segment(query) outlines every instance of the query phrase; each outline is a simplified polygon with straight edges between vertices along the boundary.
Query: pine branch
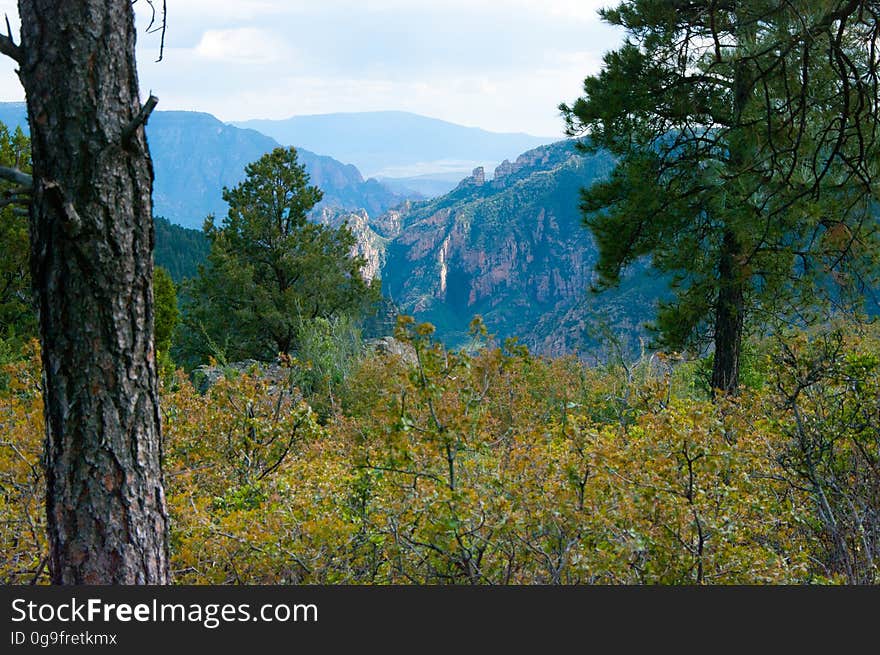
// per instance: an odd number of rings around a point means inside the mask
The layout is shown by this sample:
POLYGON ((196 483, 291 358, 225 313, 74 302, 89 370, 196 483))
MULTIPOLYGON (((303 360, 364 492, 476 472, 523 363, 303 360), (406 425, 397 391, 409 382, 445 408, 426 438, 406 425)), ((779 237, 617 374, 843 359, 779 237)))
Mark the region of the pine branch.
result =
POLYGON ((15 168, 0 166, 0 179, 2 179, 13 182, 24 188, 22 190, 30 191, 33 187, 33 180, 32 176, 15 168))

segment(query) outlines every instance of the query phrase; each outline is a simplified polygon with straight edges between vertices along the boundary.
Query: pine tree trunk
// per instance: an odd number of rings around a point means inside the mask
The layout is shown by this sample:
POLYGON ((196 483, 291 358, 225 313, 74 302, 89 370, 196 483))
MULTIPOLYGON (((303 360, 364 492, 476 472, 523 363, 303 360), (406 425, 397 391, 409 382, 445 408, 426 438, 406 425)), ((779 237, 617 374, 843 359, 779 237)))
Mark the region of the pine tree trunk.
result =
POLYGON ((735 393, 739 384, 739 374, 740 354, 743 331, 744 294, 738 259, 741 255, 740 248, 734 233, 730 230, 726 230, 723 237, 719 263, 719 286, 715 317, 714 344, 715 349, 711 381, 711 387, 713 394, 719 391, 725 394, 735 393))
MULTIPOLYGON (((736 394, 739 384, 741 344, 743 335, 745 300, 744 293, 745 283, 742 260, 743 247, 737 234, 731 224, 727 224, 723 232, 718 264, 718 292, 715 309, 714 354, 712 374, 710 383, 713 397, 718 392, 725 394, 736 394)), ((735 61, 733 81, 733 103, 731 124, 738 126, 741 132, 744 112, 753 89, 753 82, 746 60, 735 61)), ((729 164, 734 171, 743 171, 748 164, 751 145, 740 135, 728 142, 729 154, 729 164)), ((740 47, 745 47, 754 40, 754 22, 737 15, 737 38, 740 47)), ((748 205, 743 205, 741 211, 749 211, 748 205)), ((733 7, 736 12, 740 3, 734 3, 733 7)))
POLYGON ((142 127, 129 139, 123 138, 124 130, 141 109, 136 72, 134 18, 130 0, 20 0, 21 30, 20 77, 26 93, 33 152, 34 199, 31 211, 31 271, 39 308, 44 376, 47 501, 51 580, 57 584, 155 584, 168 583, 167 520, 161 470, 160 421, 153 330, 152 263, 153 230, 151 211, 152 167, 142 127))

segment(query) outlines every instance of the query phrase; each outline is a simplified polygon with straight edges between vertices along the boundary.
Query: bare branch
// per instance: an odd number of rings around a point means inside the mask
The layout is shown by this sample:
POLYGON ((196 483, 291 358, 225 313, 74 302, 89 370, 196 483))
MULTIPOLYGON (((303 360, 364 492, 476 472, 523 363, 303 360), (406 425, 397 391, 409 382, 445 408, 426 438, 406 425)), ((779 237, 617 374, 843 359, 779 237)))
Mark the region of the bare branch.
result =
POLYGON ((6 207, 14 205, 20 205, 26 207, 30 206, 30 199, 28 198, 13 197, 11 198, 0 200, 0 209, 6 208, 6 207))
POLYGON ((0 35, 0 53, 5 55, 20 63, 21 59, 21 50, 19 46, 14 43, 10 23, 7 14, 5 18, 7 29, 7 35, 0 35))
MULTIPOLYGON (((167 0, 163 0, 162 5, 162 14, 161 21, 157 23, 157 11, 153 0, 145 0, 151 11, 151 19, 145 31, 148 35, 158 32, 161 34, 159 56, 156 62, 161 62, 163 59, 166 33, 167 29, 167 0)), ((132 4, 136 4, 137 0, 133 0, 132 4)))
POLYGON ((139 127, 146 124, 150 115, 158 103, 158 98, 151 94, 149 98, 135 117, 123 130, 122 135, 122 140, 123 144, 127 144, 132 138, 139 127))
POLYGON ((3 194, 4 198, 0 199, 0 208, 4 208, 11 205, 22 205, 28 207, 31 203, 30 190, 28 190, 24 193, 20 193, 10 192, 3 194))
POLYGON ((83 221, 76 209, 58 182, 51 180, 47 181, 43 180, 43 188, 50 196, 64 222, 63 224, 67 232, 72 235, 78 234, 83 226, 83 221))

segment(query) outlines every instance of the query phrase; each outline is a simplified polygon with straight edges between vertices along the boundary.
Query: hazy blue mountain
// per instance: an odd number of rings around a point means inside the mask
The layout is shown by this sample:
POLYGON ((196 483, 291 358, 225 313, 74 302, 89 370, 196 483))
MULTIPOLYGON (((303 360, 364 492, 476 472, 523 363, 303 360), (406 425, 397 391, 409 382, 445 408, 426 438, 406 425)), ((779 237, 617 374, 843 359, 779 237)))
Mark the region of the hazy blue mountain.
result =
MULTIPOLYGON (((243 179, 245 166, 279 145, 277 141, 258 132, 228 125, 205 113, 174 111, 155 111, 149 120, 147 131, 155 172, 154 195, 154 213, 180 225, 199 229, 210 212, 221 218, 228 208, 222 198, 222 188, 234 186, 243 179)), ((402 202, 404 198, 374 179, 365 180, 355 166, 299 148, 299 160, 304 163, 313 183, 324 191, 324 199, 320 206, 352 210, 364 209, 371 215, 377 215, 402 202)), ((27 131, 25 103, 0 103, 0 120, 11 126, 20 125, 27 131)))
MULTIPOLYGON (((171 111, 155 113, 148 125, 148 136, 156 170, 154 197, 156 213, 184 226, 199 227, 208 213, 224 216, 227 208, 220 192, 224 186, 231 187, 243 180, 245 166, 279 145, 276 141, 253 130, 237 128, 223 123, 210 114, 171 111)), ((336 207, 350 210, 365 209, 372 216, 400 203, 403 199, 374 179, 364 180, 357 168, 298 147, 299 158, 310 174, 311 181, 325 192, 321 207, 336 207)))
POLYGON ((230 128, 209 114, 190 112, 157 112, 150 117, 147 132, 155 173, 153 200, 155 213, 183 226, 199 229, 208 213, 212 213, 219 217, 225 215, 227 207, 221 196, 223 186, 233 186, 244 178, 244 167, 278 145, 275 141, 259 133, 230 128))
POLYGON ((27 115, 25 103, 21 102, 0 102, 0 121, 12 129, 19 125, 25 132, 28 132, 27 115))
POLYGON ((517 133, 496 133, 405 112, 386 111, 297 116, 284 120, 249 120, 234 125, 258 130, 284 144, 293 144, 354 164, 367 175, 400 178, 441 172, 468 171, 478 165, 495 164, 506 158, 512 158, 529 149, 556 140, 517 133))

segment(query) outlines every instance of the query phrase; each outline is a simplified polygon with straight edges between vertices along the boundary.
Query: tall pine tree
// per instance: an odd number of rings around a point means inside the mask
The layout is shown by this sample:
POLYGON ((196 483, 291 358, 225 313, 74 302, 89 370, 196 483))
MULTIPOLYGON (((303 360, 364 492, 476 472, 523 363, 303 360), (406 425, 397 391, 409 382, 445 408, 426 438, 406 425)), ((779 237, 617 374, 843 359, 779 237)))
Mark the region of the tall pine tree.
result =
POLYGON ((58 2, 45 0, 19 0, 21 43, 14 43, 11 34, 0 36, 0 52, 15 60, 26 97, 32 149, 32 176, 11 167, 0 169, 0 176, 17 184, 20 194, 29 196, 30 272, 38 312, 43 366, 43 395, 46 424, 45 469, 50 572, 54 584, 159 584, 170 582, 167 535, 168 525, 161 470, 161 425, 153 329, 152 257, 153 237, 151 193, 153 172, 143 126, 156 100, 141 106, 135 59, 135 29, 132 0, 58 2))
POLYGON ((600 286, 615 284, 627 265, 649 255, 655 267, 671 275, 673 299, 660 305, 656 324, 659 344, 674 349, 698 348, 711 341, 714 354, 711 388, 727 393, 738 387, 740 350, 748 320, 769 315, 793 317, 815 303, 825 280, 864 282, 873 270, 877 222, 870 211, 877 198, 877 103, 877 3, 832 1, 779 3, 766 0, 699 0, 692 2, 630 0, 601 13, 604 20, 627 31, 624 46, 606 55, 601 73, 584 80, 584 95, 571 106, 561 105, 571 135, 589 135, 582 145, 586 150, 609 149, 619 160, 611 177, 584 190, 582 207, 599 249, 600 286))

